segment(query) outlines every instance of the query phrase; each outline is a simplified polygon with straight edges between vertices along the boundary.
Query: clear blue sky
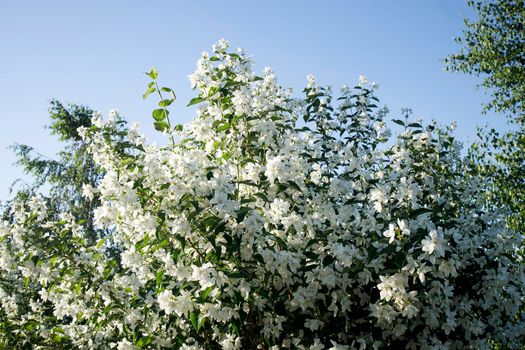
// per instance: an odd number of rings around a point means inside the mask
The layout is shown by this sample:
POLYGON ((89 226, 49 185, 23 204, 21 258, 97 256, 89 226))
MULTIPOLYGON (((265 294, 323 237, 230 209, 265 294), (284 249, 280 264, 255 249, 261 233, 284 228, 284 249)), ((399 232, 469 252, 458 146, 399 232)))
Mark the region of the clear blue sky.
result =
POLYGON ((150 114, 154 101, 143 101, 141 97, 147 82, 144 72, 154 65, 160 72, 160 81, 175 88, 179 99, 173 114, 182 122, 191 120, 193 111, 183 107, 193 95, 186 76, 192 72, 202 51, 210 50, 212 44, 224 36, 235 47, 242 47, 254 57, 257 72, 268 66, 274 69, 281 84, 293 87, 298 94, 304 85, 306 74, 315 74, 321 83, 336 86, 355 83, 361 73, 380 84, 379 96, 382 103, 391 109, 391 119, 398 115, 402 107, 411 107, 416 115, 429 121, 434 118, 443 124, 458 121, 457 137, 467 143, 475 138, 475 125, 488 123, 501 128, 505 126, 504 119, 492 116, 482 117, 480 104, 487 99, 483 92, 476 90, 476 78, 444 72, 441 59, 458 50, 453 38, 461 34, 464 16, 472 13, 464 0, 338 1, 246 1, 114 1, 102 0, 80 1, 3 1, 0 7, 0 160, 2 170, 0 181, 0 200, 6 200, 8 185, 23 173, 11 164, 16 161, 7 147, 15 142, 32 145, 42 153, 52 157, 59 148, 58 142, 42 127, 48 123, 47 107, 51 98, 87 105, 105 113, 115 107, 130 121, 139 123, 152 139, 162 142, 152 130, 150 114))

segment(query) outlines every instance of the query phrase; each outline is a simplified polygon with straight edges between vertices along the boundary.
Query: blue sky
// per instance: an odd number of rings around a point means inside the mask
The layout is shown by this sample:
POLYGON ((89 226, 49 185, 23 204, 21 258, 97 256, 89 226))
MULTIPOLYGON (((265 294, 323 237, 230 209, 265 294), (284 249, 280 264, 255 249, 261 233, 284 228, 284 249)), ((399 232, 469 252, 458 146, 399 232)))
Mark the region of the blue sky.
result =
POLYGON ((299 94, 305 83, 307 73, 316 75, 320 83, 337 86, 356 83, 361 73, 380 85, 378 95, 382 103, 391 109, 390 117, 395 118, 403 107, 412 107, 414 114, 428 121, 435 119, 443 124, 458 121, 457 137, 467 143, 475 139, 475 125, 488 123, 499 128, 505 127, 505 121, 493 115, 481 116, 481 103, 487 99, 484 93, 476 89, 477 78, 444 72, 442 59, 459 49, 453 39, 463 30, 463 18, 472 13, 463 0, 338 1, 184 1, 28 1, 4 1, 0 7, 0 163, 3 171, 0 177, 0 200, 6 200, 8 186, 23 173, 11 164, 16 160, 7 147, 15 142, 32 145, 43 154, 53 157, 60 145, 43 127, 49 122, 47 111, 49 100, 53 99, 87 105, 103 112, 116 107, 130 122, 139 122, 146 133, 153 141, 164 142, 151 128, 151 111, 155 101, 143 101, 141 97, 148 79, 143 73, 153 66, 160 70, 160 82, 176 89, 178 100, 171 115, 181 123, 193 118, 193 110, 184 107, 193 95, 187 77, 193 70, 201 52, 211 49, 211 45, 221 38, 229 40, 233 47, 243 47, 255 60, 255 70, 260 71, 266 66, 273 67, 281 85, 292 87, 299 94))

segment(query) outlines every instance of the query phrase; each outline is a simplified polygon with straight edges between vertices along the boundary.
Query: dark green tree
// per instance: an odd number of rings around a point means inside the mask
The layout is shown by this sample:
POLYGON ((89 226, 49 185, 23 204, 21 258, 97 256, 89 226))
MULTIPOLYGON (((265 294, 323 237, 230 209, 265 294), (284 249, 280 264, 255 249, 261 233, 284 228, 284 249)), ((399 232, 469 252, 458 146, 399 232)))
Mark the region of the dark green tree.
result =
POLYGON ((462 36, 455 39, 461 47, 459 53, 449 56, 445 61, 447 70, 477 75, 482 78, 481 86, 491 93, 491 100, 485 105, 485 109, 508 114, 523 121, 525 110, 525 0, 469 0, 468 5, 476 11, 477 19, 465 19, 465 29, 462 36))
MULTIPOLYGON (((78 133, 78 127, 90 128, 92 124, 91 120, 94 111, 87 107, 74 104, 65 104, 56 100, 51 100, 49 111, 51 123, 47 128, 65 145, 57 154, 55 158, 50 158, 41 154, 29 145, 16 144, 12 146, 18 160, 16 164, 22 168, 25 173, 31 175, 33 181, 19 186, 22 181, 17 181, 12 187, 18 187, 13 199, 4 205, 3 214, 5 218, 9 216, 9 206, 17 199, 25 200, 38 193, 44 194, 49 207, 53 213, 69 212, 76 218, 85 222, 87 240, 89 244, 93 244, 106 233, 96 229, 94 225, 93 208, 99 203, 96 197, 91 201, 82 195, 84 184, 95 187, 103 176, 102 170, 95 164, 86 144, 78 133)), ((120 116, 116 121, 118 131, 115 136, 123 135, 127 123, 120 116)))

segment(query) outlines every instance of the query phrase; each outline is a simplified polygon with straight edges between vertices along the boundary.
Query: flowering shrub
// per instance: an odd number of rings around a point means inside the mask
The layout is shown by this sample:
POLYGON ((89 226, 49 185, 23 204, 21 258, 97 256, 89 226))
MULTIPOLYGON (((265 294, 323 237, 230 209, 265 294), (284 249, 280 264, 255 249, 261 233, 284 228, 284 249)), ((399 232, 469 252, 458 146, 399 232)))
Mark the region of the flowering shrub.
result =
POLYGON ((32 348, 155 349, 435 349, 488 348, 495 344, 516 349, 525 329, 522 309, 525 284, 523 266, 515 251, 522 238, 505 228, 504 219, 494 208, 484 208, 479 183, 449 131, 402 120, 393 120, 405 129, 392 141, 384 120, 386 110, 377 109, 374 88, 363 79, 354 89, 343 88, 336 99, 329 88, 320 87, 311 76, 300 100, 278 85, 273 72, 267 68, 260 77, 252 73, 250 60, 243 52, 229 53, 227 43, 221 40, 210 55, 204 52, 190 80, 199 93, 189 104, 199 104, 196 118, 189 124, 172 126, 167 108, 176 97, 170 88, 159 88, 155 70, 145 96, 157 92, 162 98, 153 114, 156 128, 170 135, 171 142, 166 148, 148 144, 135 127, 128 130, 125 139, 115 137, 115 113, 106 122, 95 114, 92 127, 79 130, 105 174, 98 187, 84 186, 84 196, 101 201, 94 213, 96 226, 110 232, 93 246, 86 243, 83 220, 63 212, 58 221, 46 213, 46 198, 36 197, 13 207, 10 218, 0 225, 0 344, 5 348, 32 348))

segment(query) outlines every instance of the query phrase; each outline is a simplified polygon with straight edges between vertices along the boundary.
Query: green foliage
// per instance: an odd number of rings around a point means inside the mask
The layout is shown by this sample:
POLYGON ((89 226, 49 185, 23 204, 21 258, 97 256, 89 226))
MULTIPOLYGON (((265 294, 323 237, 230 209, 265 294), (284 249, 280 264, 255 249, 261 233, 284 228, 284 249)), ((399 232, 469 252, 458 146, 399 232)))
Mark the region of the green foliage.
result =
POLYGON ((148 84, 148 88, 143 95, 144 100, 152 93, 157 93, 161 100, 158 103, 159 109, 155 109, 152 113, 152 116, 154 120, 154 126, 155 130, 163 132, 170 134, 170 140, 172 144, 174 144, 174 140, 171 134, 172 130, 170 121, 169 116, 169 112, 166 107, 170 106, 176 99, 175 92, 171 88, 167 87, 159 88, 157 81, 158 76, 158 72, 155 68, 151 68, 150 72, 145 74, 153 80, 148 84), (170 98, 164 98, 162 92, 168 93, 170 96, 170 98))
POLYGON ((481 85, 492 93, 492 99, 485 106, 486 110, 492 109, 498 112, 513 114, 519 119, 523 120, 525 108, 525 2, 521 0, 469 0, 468 4, 475 10, 478 16, 477 20, 465 19, 466 28, 463 32, 463 37, 455 39, 462 47, 459 53, 452 55, 446 59, 447 70, 477 75, 483 78, 481 85))
POLYGON ((94 111, 87 107, 71 104, 64 106, 64 104, 56 100, 51 100, 49 109, 50 117, 52 122, 48 127, 51 131, 51 135, 58 135, 60 141, 77 143, 81 142, 81 138, 78 132, 78 128, 83 127, 87 128, 91 126, 91 119, 94 111))

